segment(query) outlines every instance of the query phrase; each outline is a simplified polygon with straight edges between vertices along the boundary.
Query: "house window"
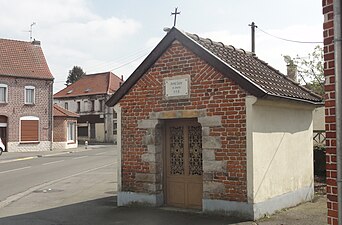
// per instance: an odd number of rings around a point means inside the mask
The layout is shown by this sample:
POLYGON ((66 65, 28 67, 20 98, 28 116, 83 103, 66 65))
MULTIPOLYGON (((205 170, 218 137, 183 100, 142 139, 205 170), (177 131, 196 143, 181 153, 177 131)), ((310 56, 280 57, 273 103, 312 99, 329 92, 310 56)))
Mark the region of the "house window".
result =
POLYGON ((77 102, 77 112, 80 112, 80 102, 77 102))
POLYGON ((26 116, 20 118, 20 142, 39 142, 39 118, 34 116, 26 116))
POLYGON ((113 120, 113 135, 117 135, 117 120, 115 120, 117 119, 113 120))
POLYGON ((65 102, 65 107, 64 107, 67 111, 68 109, 68 102, 65 102))
POLYGON ((103 99, 99 100, 99 111, 101 111, 102 113, 103 109, 103 100, 101 100, 103 99))
POLYGON ((5 84, 0 84, 0 103, 7 103, 8 99, 8 86, 5 84))
POLYGON ((75 130, 76 126, 76 123, 74 122, 68 122, 67 129, 67 141, 70 142, 74 142, 77 140, 75 139, 76 133, 75 135, 76 129, 75 130))
POLYGON ((95 101, 93 100, 91 100, 91 112, 94 112, 95 108, 95 101))
POLYGON ((78 127, 78 133, 77 131, 78 137, 88 137, 88 127, 86 126, 81 126, 83 127, 78 127))
POLYGON ((25 86, 25 97, 24 95, 25 100, 25 104, 35 104, 35 87, 31 86, 25 86))

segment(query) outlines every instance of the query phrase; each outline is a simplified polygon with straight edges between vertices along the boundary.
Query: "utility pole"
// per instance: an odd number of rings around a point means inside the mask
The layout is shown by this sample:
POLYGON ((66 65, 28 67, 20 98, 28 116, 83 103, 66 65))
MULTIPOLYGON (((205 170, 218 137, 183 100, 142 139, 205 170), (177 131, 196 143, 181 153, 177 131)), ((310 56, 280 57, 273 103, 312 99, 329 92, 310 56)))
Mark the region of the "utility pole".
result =
POLYGON ((248 25, 251 26, 251 48, 252 48, 251 50, 254 55, 255 53, 255 28, 257 28, 257 27, 253 21, 251 24, 248 25))
POLYGON ((174 15, 174 26, 173 24, 174 28, 176 26, 176 22, 177 14, 178 16, 181 12, 176 11, 178 10, 178 7, 176 7, 175 10, 175 12, 173 12, 172 11, 171 16, 174 15))

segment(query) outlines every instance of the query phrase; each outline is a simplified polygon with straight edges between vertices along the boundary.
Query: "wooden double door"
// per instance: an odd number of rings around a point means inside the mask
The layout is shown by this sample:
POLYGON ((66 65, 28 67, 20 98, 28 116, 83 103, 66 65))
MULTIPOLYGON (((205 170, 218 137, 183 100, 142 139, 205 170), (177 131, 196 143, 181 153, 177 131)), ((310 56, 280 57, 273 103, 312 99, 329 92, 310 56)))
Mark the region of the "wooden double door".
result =
POLYGON ((166 205, 185 208, 202 208, 203 184, 202 176, 203 172, 202 165, 202 131, 201 126, 195 119, 191 120, 179 119, 181 120, 171 120, 166 123, 165 127, 166 141, 165 139, 166 147, 165 167, 166 179, 166 190, 165 188, 166 196, 166 205))

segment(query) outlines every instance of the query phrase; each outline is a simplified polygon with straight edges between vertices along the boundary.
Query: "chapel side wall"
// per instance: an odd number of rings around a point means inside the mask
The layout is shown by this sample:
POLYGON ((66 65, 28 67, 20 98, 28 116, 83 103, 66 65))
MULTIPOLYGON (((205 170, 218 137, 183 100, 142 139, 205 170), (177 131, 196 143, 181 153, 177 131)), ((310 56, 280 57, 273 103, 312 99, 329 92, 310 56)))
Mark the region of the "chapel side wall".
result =
POLYGON ((314 182, 313 175, 313 121, 312 123, 313 108, 298 108, 288 105, 284 106, 280 104, 276 105, 271 102, 263 101, 259 100, 253 107, 253 122, 252 120, 253 138, 253 203, 259 203, 275 197, 292 193, 295 198, 293 201, 299 201, 288 204, 296 204, 313 199, 313 186, 314 182))
POLYGON ((226 78, 212 67, 188 50, 178 42, 174 42, 171 46, 120 101, 122 113, 122 191, 127 192, 158 194, 163 192, 161 156, 158 147, 155 147, 158 136, 158 129, 138 128, 141 121, 149 119, 152 114, 164 113, 164 120, 168 116, 173 117, 172 111, 186 111, 194 115, 199 111, 204 112, 205 116, 218 118, 220 126, 202 128, 203 135, 207 137, 207 142, 203 139, 203 151, 207 152, 203 156, 203 181, 204 199, 216 199, 243 202, 247 202, 246 165, 246 117, 245 100, 246 92, 239 87, 236 83, 226 78), (163 100, 163 78, 173 77, 176 76, 190 76, 190 99, 163 100))

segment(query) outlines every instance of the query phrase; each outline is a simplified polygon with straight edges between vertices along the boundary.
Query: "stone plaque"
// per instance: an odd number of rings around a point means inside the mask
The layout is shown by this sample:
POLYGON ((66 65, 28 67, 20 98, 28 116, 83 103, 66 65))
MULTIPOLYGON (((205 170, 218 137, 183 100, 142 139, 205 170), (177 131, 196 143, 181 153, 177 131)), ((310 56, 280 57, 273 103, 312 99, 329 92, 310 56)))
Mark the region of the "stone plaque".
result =
POLYGON ((189 79, 187 78, 180 78, 178 79, 170 79, 164 80, 165 93, 165 97, 168 98, 187 97, 188 97, 189 93, 189 79))

